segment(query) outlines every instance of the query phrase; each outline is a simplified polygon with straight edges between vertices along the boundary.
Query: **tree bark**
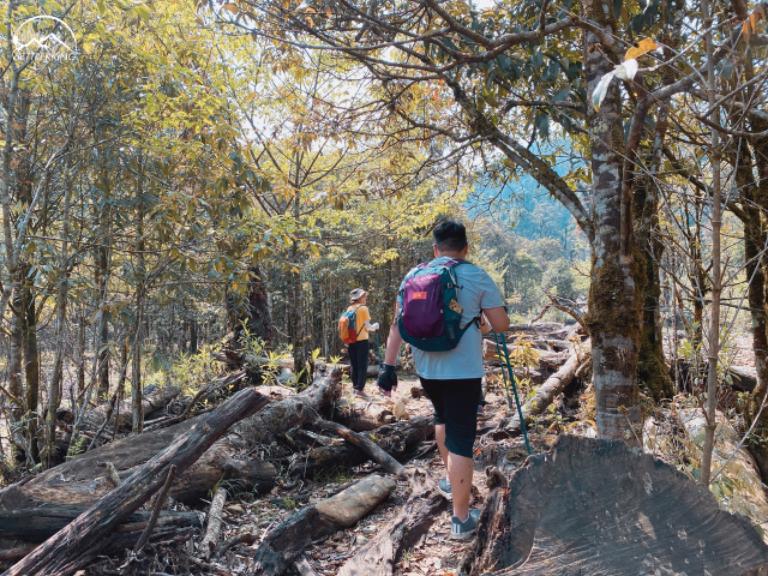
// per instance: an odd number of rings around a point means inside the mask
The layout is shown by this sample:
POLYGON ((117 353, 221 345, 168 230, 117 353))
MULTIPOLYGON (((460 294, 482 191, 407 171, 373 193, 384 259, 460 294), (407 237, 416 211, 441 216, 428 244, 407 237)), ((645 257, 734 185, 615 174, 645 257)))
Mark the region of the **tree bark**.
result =
MULTIPOLYGON (((85 506, 70 506, 46 505, 32 508, 20 508, 12 510, 0 510, 0 538, 10 538, 31 543, 41 543, 65 527, 87 510, 85 506)), ((196 512, 183 512, 170 511, 161 513, 157 527, 201 527, 200 514, 196 512)), ((150 512, 138 511, 127 516, 122 524, 117 527, 117 532, 124 535, 131 535, 137 541, 150 517, 150 512)))
POLYGON ((383 470, 391 474, 400 475, 403 473, 403 466, 388 453, 366 436, 354 432, 342 425, 335 422, 320 419, 314 422, 313 425, 324 431, 329 431, 339 436, 362 451, 365 455, 379 464, 383 470))
POLYGON ((249 575, 279 576, 287 570, 312 541, 329 536, 338 530, 351 527, 389 497, 396 485, 393 480, 375 475, 369 475, 336 495, 301 509, 268 533, 255 553, 255 568, 249 575))
MULTIPOLYGON (((631 221, 631 203, 623 187, 623 160, 624 142, 622 130, 621 98, 618 84, 613 82, 598 112, 591 107, 587 121, 589 131, 595 230, 592 252, 592 264, 587 323, 592 341, 593 380, 595 389, 598 434, 605 438, 632 441, 641 430, 637 376, 641 300, 638 291, 639 277, 631 221)), ((588 30, 585 34, 585 54, 584 67, 588 88, 588 103, 597 84, 614 66, 602 48, 600 38, 588 30)), ((584 3, 586 15, 610 36, 614 34, 613 2, 606 0, 591 0, 584 3)))
POLYGON ((136 199, 137 203, 135 219, 136 231, 136 242, 135 246, 136 254, 136 286, 135 327, 132 356, 132 378, 131 382, 132 418, 132 431, 139 434, 143 429, 144 417, 142 399, 143 394, 142 373, 142 347, 144 334, 143 330, 144 316, 144 304, 146 288, 146 277, 144 223, 144 188, 143 161, 139 156, 138 167, 140 172, 137 178, 136 189, 136 199))
POLYGON ((447 507, 447 500, 433 489, 427 490, 422 487, 410 496, 402 510, 394 520, 385 525, 383 529, 342 565, 337 576, 391 576, 404 552, 415 545, 428 531, 439 513, 447 507))
POLYGON ((15 290, 13 295, 9 345, 8 374, 9 390, 14 397, 11 401, 10 418, 9 426, 12 442, 13 461, 20 463, 29 457, 29 449, 22 430, 26 399, 24 395, 22 372, 22 359, 23 341, 21 311, 21 303, 15 290))
MULTIPOLYGON (((722 289, 721 262, 721 211, 722 207, 720 134, 719 129, 712 126, 709 157, 712 173, 712 212, 711 216, 712 260, 712 301, 710 307, 710 319, 708 329, 708 364, 706 402, 705 412, 707 421, 701 464, 701 483, 706 487, 710 486, 712 453, 714 447, 714 440, 717 423, 716 418, 717 394, 719 381, 717 371, 720 348, 720 301, 722 289)), ((717 82, 713 60, 714 50, 711 30, 713 19, 709 0, 701 0, 701 7, 705 31, 704 37, 707 55, 707 90, 712 111, 711 120, 715 126, 720 126, 720 112, 716 102, 719 96, 716 92, 717 82)))
POLYGON ((223 510, 227 497, 227 491, 223 488, 219 488, 216 492, 212 500, 207 517, 206 530, 204 535, 200 543, 200 548, 203 556, 206 560, 210 558, 216 547, 219 539, 221 528, 223 510))
MULTIPOLYGON (((433 437, 434 431, 433 419, 429 417, 418 417, 407 421, 398 422, 378 428, 368 438, 375 441, 378 446, 388 454, 397 459, 403 461, 413 454, 423 442, 433 437)), ((290 465, 290 473, 304 477, 310 477, 321 471, 331 470, 335 468, 348 469, 367 460, 368 456, 352 445, 345 443, 340 445, 320 446, 310 449, 302 458, 298 458, 290 465)))
MULTIPOLYGON (((39 404, 40 382, 40 362, 37 341, 37 313, 33 288, 26 272, 21 291, 23 349, 26 399, 27 439, 29 446, 31 459, 35 462, 39 462, 39 404)), ((26 266, 23 270, 29 270, 26 266)))
POLYGON ((135 471, 125 482, 103 497, 66 527, 55 534, 22 560, 14 565, 6 572, 5 576, 30 576, 43 573, 47 576, 65 575, 85 566, 107 544, 107 537, 115 527, 151 497, 154 492, 162 486, 169 468, 174 465, 178 471, 183 471, 196 461, 232 424, 265 406, 268 400, 253 389, 246 389, 232 397, 212 412, 201 418, 186 434, 181 436, 165 449, 135 471))

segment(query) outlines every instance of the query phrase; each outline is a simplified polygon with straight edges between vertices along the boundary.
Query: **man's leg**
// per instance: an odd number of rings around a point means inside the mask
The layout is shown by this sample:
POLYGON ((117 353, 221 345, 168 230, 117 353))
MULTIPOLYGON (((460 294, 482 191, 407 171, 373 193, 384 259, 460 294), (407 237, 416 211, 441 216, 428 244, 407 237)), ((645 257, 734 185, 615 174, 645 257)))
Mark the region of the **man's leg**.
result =
POLYGON ((451 491, 453 507, 453 515, 457 517, 462 521, 466 520, 469 514, 469 507, 473 474, 474 468, 473 459, 452 453, 448 453, 448 475, 451 486, 451 491))
POLYGON ((454 515, 461 521, 468 519, 473 472, 473 448, 477 425, 477 410, 481 396, 481 380, 477 379, 445 381, 445 442, 448 452, 447 465, 452 497, 454 515))
POLYGON ((435 424, 435 437, 439 453, 442 460, 446 469, 446 473, 447 475, 448 459, 448 451, 445 442, 446 437, 445 424, 435 424))

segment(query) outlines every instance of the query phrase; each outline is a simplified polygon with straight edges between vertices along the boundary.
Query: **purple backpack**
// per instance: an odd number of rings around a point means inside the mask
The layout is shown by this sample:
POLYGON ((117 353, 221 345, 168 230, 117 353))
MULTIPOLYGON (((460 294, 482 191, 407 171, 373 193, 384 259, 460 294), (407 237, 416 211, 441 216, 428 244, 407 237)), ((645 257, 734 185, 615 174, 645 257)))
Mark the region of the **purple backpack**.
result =
POLYGON ((455 348, 466 330, 476 319, 472 320, 465 326, 461 327, 462 308, 458 302, 457 293, 459 287, 454 268, 464 262, 450 258, 441 257, 426 263, 422 263, 406 275, 401 290, 401 308, 398 320, 399 331, 404 340, 420 350, 429 351, 447 351, 455 348))

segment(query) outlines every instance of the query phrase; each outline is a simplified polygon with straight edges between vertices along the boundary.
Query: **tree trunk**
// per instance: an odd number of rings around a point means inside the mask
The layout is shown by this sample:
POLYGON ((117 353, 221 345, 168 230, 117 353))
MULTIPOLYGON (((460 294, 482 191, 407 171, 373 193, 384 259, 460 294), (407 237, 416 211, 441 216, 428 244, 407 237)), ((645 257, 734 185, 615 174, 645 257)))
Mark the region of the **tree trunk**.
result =
MULTIPOLYGON (((246 329, 250 337, 259 339, 268 347, 272 346, 274 336, 267 289, 264 279, 264 274, 258 264, 254 264, 249 269, 248 292, 245 296, 229 291, 226 296, 227 319, 229 331, 233 334, 233 340, 228 346, 235 352, 243 351, 246 346, 244 339, 244 329, 246 329)), ((238 360, 232 363, 232 368, 238 369, 243 367, 242 361, 238 360)), ((197 325, 193 323, 194 336, 195 350, 197 345, 197 325)))
MULTIPOLYGON (((136 231, 136 296, 134 337, 132 355, 132 384, 131 388, 132 410, 132 431, 139 434, 143 429, 143 423, 144 419, 142 397, 142 352, 145 287, 145 278, 146 270, 145 266, 144 211, 144 205, 143 174, 138 177, 136 196, 137 202, 135 221, 136 231)), ((143 169, 141 161, 139 161, 139 170, 143 169)))
POLYGON ((711 216, 712 260, 712 300, 710 308, 710 319, 708 329, 708 346, 707 350, 708 362, 707 384, 705 413, 707 421, 701 465, 701 483, 707 488, 710 482, 712 455, 717 422, 716 418, 717 396, 719 379, 717 374, 720 348, 720 301, 722 289, 721 262, 721 211, 722 207, 720 133, 716 126, 720 126, 720 113, 716 102, 719 96, 716 92, 717 82, 713 60, 714 52, 711 29, 713 20, 709 0, 702 0, 701 8, 704 21, 707 58, 707 79, 710 107, 713 112, 710 118, 714 125, 711 131, 711 147, 709 151, 709 157, 712 173, 712 212, 711 216))
MULTIPOLYGON (((417 417, 408 421, 404 421, 380 427, 374 432, 370 433, 367 437, 372 440, 386 453, 401 461, 405 461, 427 440, 432 438, 434 433, 433 419, 429 417, 417 417)), ((303 456, 294 460, 290 467, 290 473, 304 477, 310 477, 319 472, 337 469, 349 469, 366 461, 369 457, 353 445, 345 443, 340 445, 317 446, 312 448, 303 456)))
MULTIPOLYGON (((98 181, 98 187, 101 197, 95 216, 97 220, 95 228, 98 232, 97 242, 94 253, 95 267, 94 274, 100 300, 106 303, 111 271, 110 261, 111 256, 112 207, 111 202, 111 186, 106 154, 99 154, 100 161, 98 181)), ((100 312, 97 328, 97 343, 96 352, 98 360, 97 381, 97 398, 104 400, 109 396, 110 349, 109 344, 109 330, 110 312, 105 306, 100 312)))
POLYGON ((240 392, 200 419, 191 429, 138 469, 124 482, 102 498, 63 529, 50 538, 22 560, 6 571, 5 576, 31 576, 37 574, 49 576, 63 576, 87 565, 106 544, 114 528, 149 499, 164 483, 168 469, 172 467, 181 472, 195 462, 232 424, 265 406, 268 400, 251 388, 240 392))
POLYGON ((255 554, 256 566, 250 575, 279 576, 285 572, 312 541, 325 537, 341 529, 351 527, 389 497, 396 485, 394 480, 371 474, 337 494, 302 509, 277 526, 265 536, 255 554))
MULTIPOLYGON (((622 129, 621 100, 619 86, 613 82, 598 112, 591 108, 588 119, 595 231, 592 252, 591 284, 589 291, 589 311, 587 321, 592 341, 593 380, 595 389, 598 433, 604 438, 632 441, 641 433, 640 412, 638 404, 637 371, 641 310, 637 258, 631 226, 631 202, 624 194, 622 170, 624 143, 622 129)), ((613 70, 614 65, 606 55, 597 36, 588 30, 585 35, 585 69, 590 103, 593 91, 603 75, 613 70)), ((610 35, 614 34, 612 13, 613 3, 606 0, 591 0, 585 3, 586 15, 610 35)))
POLYGON ((413 492, 402 510, 393 521, 387 524, 351 558, 344 563, 336 576, 391 576, 403 553, 414 546, 429 530, 439 513, 447 507, 447 500, 433 489, 429 490, 422 488, 413 492))
MULTIPOLYGON (((65 506, 48 505, 32 508, 20 508, 12 510, 0 510, 0 538, 12 538, 26 542, 37 543, 43 542, 60 530, 64 528, 87 509, 82 506, 65 506)), ((174 512, 162 512, 158 526, 195 527, 201 527, 200 516, 197 512, 174 512)), ((123 524, 117 527, 117 532, 126 535, 132 535, 137 540, 150 516, 149 512, 139 511, 128 516, 123 524)))
POLYGON ((62 219, 63 219, 62 244, 58 267, 59 281, 56 300, 56 319, 55 323, 56 349, 53 369, 48 389, 46 451, 46 466, 51 467, 54 462, 54 450, 56 431, 57 411, 61 402, 63 374, 63 365, 65 349, 65 335, 70 266, 69 258, 70 209, 72 186, 71 178, 67 176, 62 219))
POLYGON ((188 353, 193 355, 198 353, 198 323, 196 319, 192 318, 189 322, 189 342, 187 350, 188 353))
POLYGON ((77 350, 76 386, 72 397, 77 400, 84 391, 85 387, 86 359, 86 328, 87 322, 84 310, 81 307, 78 325, 77 350))
MULTIPOLYGON (((760 232, 759 241, 753 248, 761 254, 758 269, 754 270, 755 276, 749 287, 749 302, 752 313, 752 324, 753 344, 757 374, 757 383, 751 395, 748 415, 750 424, 754 423, 753 437, 749 443, 750 449, 756 460, 764 482, 768 481, 768 307, 766 279, 768 275, 768 260, 762 252, 768 245, 768 229, 761 223, 759 215, 755 214, 756 220, 751 229, 752 233, 760 232), (755 306, 762 298, 762 306, 755 306)), ((757 160, 756 164, 759 177, 759 185, 754 188, 754 199, 763 215, 768 208, 768 136, 753 141, 757 160)), ((768 130, 768 122, 753 120, 752 130, 759 131, 768 130)))
POLYGON ((12 305, 9 345, 8 374, 9 390, 14 397, 11 401, 10 418, 9 426, 11 434, 13 451, 13 462, 22 463, 29 455, 29 449, 22 430, 26 401, 24 394, 22 374, 22 359, 23 341, 21 311, 21 303, 15 290, 12 305))
MULTIPOLYGON (((663 150, 668 124, 669 103, 663 102, 660 106, 652 136, 652 146, 644 165, 635 169, 630 177, 633 179, 635 232, 639 249, 637 256, 637 264, 644 270, 638 275, 641 282, 643 295, 642 320, 638 364, 638 380, 656 401, 673 396, 674 392, 664 353, 660 305, 661 297, 660 264, 663 258, 664 250, 659 223, 659 203, 658 186, 653 176, 661 171, 663 150)), ((666 2, 665 11, 669 8, 666 2)))
MULTIPOLYGON (((39 402, 40 380, 40 362, 37 341, 37 313, 33 288, 26 272, 21 295, 23 347, 25 381, 26 387, 26 406, 27 432, 31 459, 35 462, 39 462, 39 402)), ((28 271, 26 265, 23 270, 28 271)))

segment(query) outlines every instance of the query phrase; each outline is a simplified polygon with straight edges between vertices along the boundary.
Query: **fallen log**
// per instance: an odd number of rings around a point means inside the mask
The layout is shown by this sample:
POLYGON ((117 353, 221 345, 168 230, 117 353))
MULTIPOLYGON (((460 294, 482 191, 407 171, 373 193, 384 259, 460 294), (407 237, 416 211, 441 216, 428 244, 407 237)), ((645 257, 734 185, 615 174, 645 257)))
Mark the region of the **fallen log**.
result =
POLYGON ((554 574, 609 574, 616 576, 643 574, 727 574, 737 576, 753 575, 768 568, 768 549, 756 528, 744 518, 721 511, 710 492, 668 465, 630 448, 622 442, 562 436, 551 452, 530 457, 512 476, 509 485, 495 490, 489 497, 474 545, 462 562, 460 573, 472 576, 542 576, 554 574))
POLYGON ((209 560, 217 545, 219 538, 221 529, 223 510, 227 497, 227 491, 220 487, 216 492, 212 500, 207 517, 206 531, 200 543, 200 549, 204 559, 209 560))
MULTIPOLYGON (((42 542, 66 526, 86 510, 84 506, 68 506, 46 505, 33 508, 21 508, 9 511, 0 511, 0 538, 11 538, 31 543, 38 543, 42 542)), ((201 526, 200 514, 196 512, 185 512, 167 511, 160 514, 157 524, 158 527, 173 527, 177 528, 201 526)), ((136 541, 150 520, 150 512, 138 511, 128 516, 117 529, 128 538, 132 535, 136 541)))
MULTIPOLYGON (((206 414, 170 427, 122 439, 100 447, 37 475, 25 484, 12 486, 0 492, 0 509, 11 510, 20 506, 29 507, 45 503, 68 505, 83 505, 91 503, 114 488, 113 474, 109 472, 109 464, 115 465, 120 483, 124 482, 134 471, 179 438, 187 434, 199 419, 206 418, 206 414)), ((239 449, 228 436, 217 442, 191 467, 178 477, 171 489, 171 496, 178 501, 193 502, 206 495, 211 488, 223 478, 253 486, 257 491, 272 488, 278 472, 272 464, 255 460, 249 461, 241 459, 237 456, 239 449)))
POLYGON ((401 475, 403 471, 403 466, 388 453, 366 436, 357 433, 338 423, 320 419, 312 424, 321 430, 334 433, 359 449, 362 453, 379 464, 383 470, 391 474, 397 475, 401 475))
POLYGON ((397 564, 405 552, 416 544, 429 529, 439 513, 447 507, 447 500, 432 488, 428 489, 424 487, 423 481, 417 483, 412 480, 413 492, 402 510, 393 521, 387 524, 379 533, 343 564, 336 576, 391 576, 397 564))
POLYGON ((569 336, 578 331, 579 327, 576 323, 569 324, 565 324, 554 322, 535 322, 531 324, 511 324, 507 331, 508 338, 513 338, 521 333, 531 337, 540 339, 547 338, 561 340, 567 340, 569 336))
MULTIPOLYGON (((292 427, 305 424, 318 411, 326 411, 339 392, 339 375, 333 372, 327 376, 321 371, 312 386, 302 393, 271 404, 259 413, 233 426, 230 433, 210 447, 196 463, 177 478, 171 489, 171 496, 176 500, 193 503, 204 497, 222 479, 255 491, 269 490, 277 478, 277 470, 272 464, 252 458, 244 459, 239 455, 261 441, 268 443, 292 427)), ((198 420, 207 417, 209 413, 170 426, 116 441, 88 452, 40 474, 23 484, 10 486, 0 492, 0 509, 10 510, 20 507, 32 507, 46 502, 64 505, 89 504, 114 488, 106 467, 107 461, 114 464, 122 481, 131 475, 136 467, 142 465, 181 436, 185 435, 198 420)))
POLYGON ((730 383, 734 390, 742 392, 752 392, 757 384, 757 376, 754 368, 745 366, 736 366, 734 365, 727 368, 726 372, 727 372, 726 382, 730 382, 730 383))
MULTIPOLYGON (((523 414, 526 419, 542 413, 562 390, 571 383, 579 366, 583 363, 583 354, 578 350, 573 350, 567 360, 556 373, 551 376, 541 385, 537 388, 535 394, 523 405, 523 414)), ((499 426, 509 432, 516 432, 520 430, 519 414, 515 411, 510 420, 501 422, 499 426)), ((586 349, 591 345, 589 340, 582 346, 586 349)))
MULTIPOLYGON (((368 433, 367 438, 371 440, 388 454, 399 461, 404 461, 414 454, 424 441, 433 438, 434 432, 433 418, 425 416, 398 422, 378 428, 375 432, 368 433)), ((338 445, 318 446, 295 458, 289 468, 289 474, 304 477, 310 477, 319 472, 331 470, 338 468, 346 469, 364 462, 369 458, 355 446, 346 443, 338 445)))
MULTIPOLYGON (((199 514, 195 512, 176 513, 172 512, 164 512, 159 515, 148 541, 154 543, 160 543, 177 538, 187 539, 202 528, 202 522, 199 514)), ((102 552, 106 554, 119 554, 136 546, 141 536, 147 529, 150 513, 137 513, 141 515, 136 522, 129 521, 135 517, 130 516, 128 521, 118 526, 112 534, 102 552)), ((15 562, 22 559, 30 553, 38 546, 40 542, 32 542, 17 538, 12 539, 0 538, 0 562, 15 562)))
POLYGON ((140 552, 149 540, 155 527, 162 509, 165 505, 170 487, 175 477, 176 469, 175 465, 171 465, 167 471, 166 478, 160 491, 155 497, 150 517, 146 527, 135 546, 133 551, 136 553, 140 552))
POLYGON ((346 489, 331 497, 303 508, 269 532, 262 541, 255 554, 255 564, 251 575, 279 576, 291 567, 310 543, 317 539, 326 537, 341 529, 351 527, 389 497, 395 486, 394 480, 370 474, 346 489))
POLYGON ((5 572, 5 576, 30 576, 38 574, 50 576, 67 575, 88 564, 93 557, 106 545, 114 528, 152 496, 164 483, 169 469, 173 466, 180 471, 185 470, 207 450, 232 424, 257 411, 267 404, 268 400, 254 389, 246 389, 227 400, 213 411, 200 418, 187 434, 181 436, 165 449, 139 468, 119 486, 104 496, 64 528, 52 536, 27 556, 5 572))
POLYGON ((341 390, 341 372, 322 365, 316 365, 316 375, 313 384, 301 393, 271 404, 269 408, 237 424, 233 429, 233 433, 242 440, 243 444, 250 447, 260 444, 267 444, 275 440, 276 436, 284 433, 291 428, 304 425, 310 422, 315 418, 317 413, 327 413, 332 404, 339 398, 341 390))
MULTIPOLYGON (((552 372, 557 370, 571 356, 567 350, 559 350, 555 351, 532 348, 530 353, 535 354, 537 360, 537 364, 540 369, 546 372, 552 372)), ((498 366, 504 363, 504 359, 497 353, 496 344, 492 340, 486 339, 483 344, 484 348, 484 358, 489 364, 498 366)), ((513 345, 508 345, 510 354, 513 355, 517 347, 513 345)))
MULTIPOLYGON (((127 432, 131 430, 132 421, 131 402, 130 398, 120 403, 119 409, 112 410, 110 401, 103 403, 84 413, 80 431, 94 433, 101 428, 108 416, 112 419, 107 428, 114 429, 118 432, 127 432)), ((150 393, 143 396, 142 405, 145 419, 149 420, 154 415, 168 406, 180 393, 180 388, 173 385, 161 388, 156 388, 150 393)))

